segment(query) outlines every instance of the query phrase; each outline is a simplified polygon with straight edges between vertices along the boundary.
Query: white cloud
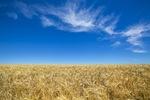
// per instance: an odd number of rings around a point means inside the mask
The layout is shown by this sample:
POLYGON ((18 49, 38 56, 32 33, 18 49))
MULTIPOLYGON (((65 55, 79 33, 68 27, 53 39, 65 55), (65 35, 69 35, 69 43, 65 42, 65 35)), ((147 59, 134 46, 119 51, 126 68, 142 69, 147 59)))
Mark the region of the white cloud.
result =
POLYGON ((110 35, 112 36, 108 35, 106 37, 106 35, 102 37, 97 38, 99 39, 97 40, 107 41, 114 40, 118 37, 115 35, 110 35))
POLYGON ((114 47, 116 47, 121 45, 121 42, 117 41, 113 44, 111 45, 114 47))
POLYGON ((32 16, 37 15, 35 11, 33 10, 31 6, 29 6, 26 4, 22 2, 17 2, 16 5, 19 9, 20 11, 24 16, 28 18, 32 18, 32 16))
POLYGON ((150 30, 150 24, 140 23, 142 24, 137 24, 133 26, 127 27, 129 28, 122 32, 122 33, 124 37, 127 37, 127 40, 126 41, 132 45, 132 49, 128 49, 135 53, 144 53, 147 51, 145 50, 144 49, 144 44, 141 39, 144 37, 150 36, 148 34, 150 33, 148 33, 150 30), (140 48, 142 49, 136 49, 137 47, 140 48))
POLYGON ((113 30, 116 28, 116 25, 119 19, 119 17, 115 17, 114 15, 109 15, 111 16, 106 16, 102 18, 99 19, 99 22, 98 27, 105 32, 109 34, 116 34, 118 33, 113 30))
POLYGON ((44 27, 53 26, 54 26, 54 22, 48 18, 44 16, 42 16, 41 19, 42 23, 44 27))
POLYGON ((143 49, 145 48, 135 47, 130 47, 125 50, 133 51, 131 52, 135 53, 146 53, 147 51, 143 49))
POLYGON ((137 53, 146 53, 146 51, 144 50, 137 49, 133 49, 132 52, 137 53))
POLYGON ((150 32, 150 24, 137 24, 139 25, 135 25, 130 27, 126 30, 122 32, 123 34, 123 36, 129 37, 127 38, 127 42, 128 42, 133 45, 135 46, 139 46, 142 47, 143 45, 143 44, 141 40, 142 37, 146 36, 145 33, 146 35, 149 30, 150 32))
POLYGON ((111 15, 105 16, 101 13, 103 9, 101 8, 93 9, 93 6, 87 7, 84 5, 82 5, 82 2, 78 2, 74 0, 73 1, 69 1, 63 6, 58 7, 54 7, 50 5, 46 6, 36 6, 36 10, 42 14, 46 16, 52 15, 54 17, 60 20, 61 22, 62 23, 57 26, 55 26, 59 29, 66 30, 76 32, 84 32, 93 31, 97 30, 105 32, 109 34, 113 34, 115 33, 114 30, 116 28, 116 24, 118 21, 118 17, 113 16, 111 15), (63 25, 65 25, 66 26, 62 28, 63 25))
POLYGON ((8 12, 10 13, 6 13, 8 17, 12 18, 16 20, 18 17, 18 15, 17 14, 13 12, 8 12))
POLYGON ((93 23, 97 13, 95 12, 91 12, 90 9, 79 9, 79 7, 78 7, 79 5, 76 5, 76 3, 72 4, 68 4, 64 7, 62 8, 64 12, 59 12, 58 17, 64 22, 73 26, 74 27, 81 27, 90 28, 94 27, 94 24, 93 23), (70 6, 75 5, 72 7, 70 6))

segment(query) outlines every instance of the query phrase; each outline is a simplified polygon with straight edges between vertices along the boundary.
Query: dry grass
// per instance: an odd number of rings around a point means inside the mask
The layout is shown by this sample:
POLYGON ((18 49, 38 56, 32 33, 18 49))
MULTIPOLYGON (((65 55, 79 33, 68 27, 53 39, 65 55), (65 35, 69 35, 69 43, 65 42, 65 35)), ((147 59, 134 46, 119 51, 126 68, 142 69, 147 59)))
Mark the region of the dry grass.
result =
POLYGON ((150 65, 0 65, 0 100, 150 100, 150 65))

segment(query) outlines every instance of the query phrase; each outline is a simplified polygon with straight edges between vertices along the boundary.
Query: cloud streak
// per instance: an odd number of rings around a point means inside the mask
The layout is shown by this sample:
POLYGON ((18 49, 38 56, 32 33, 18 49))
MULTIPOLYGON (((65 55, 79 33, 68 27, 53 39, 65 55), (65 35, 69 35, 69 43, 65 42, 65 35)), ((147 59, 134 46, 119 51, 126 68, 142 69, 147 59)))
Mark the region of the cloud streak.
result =
POLYGON ((130 50, 133 52, 138 53, 144 53, 147 51, 143 50, 144 44, 141 39, 148 36, 148 35, 150 31, 150 24, 140 23, 141 24, 134 25, 129 27, 121 33, 124 35, 122 36, 127 37, 127 40, 125 40, 133 46, 132 48, 134 48, 130 50), (142 48, 140 49, 134 49, 138 47, 138 48, 142 48))
POLYGON ((122 35, 128 37, 127 42, 128 42, 133 45, 136 46, 143 46, 143 44, 141 40, 140 40, 143 36, 144 38, 145 33, 146 35, 149 30, 150 32, 150 24, 140 24, 136 25, 133 25, 135 26, 128 27, 128 29, 122 32, 124 34, 122 35))
POLYGON ((17 14, 13 12, 8 12, 10 13, 6 13, 8 17, 12 18, 16 20, 18 17, 18 15, 17 14))
POLYGON ((113 44, 111 45, 114 47, 116 47, 121 45, 121 42, 117 41, 113 44))
POLYGON ((44 16, 42 16, 41 19, 42 23, 44 27, 53 26, 55 25, 52 20, 44 16))
POLYGON ((113 15, 108 15, 110 16, 106 16, 99 19, 98 27, 105 32, 109 34, 118 34, 118 33, 114 31, 116 27, 116 25, 119 19, 120 18, 113 15))
POLYGON ((98 30, 98 31, 102 31, 109 34, 115 34, 114 29, 116 28, 116 24, 118 21, 118 17, 115 16, 111 14, 112 15, 105 15, 102 13, 103 9, 102 7, 96 8, 98 9, 93 9, 93 5, 88 7, 84 5, 85 1, 84 0, 79 2, 78 0, 78 2, 74 0, 72 1, 67 1, 64 5, 57 7, 55 7, 49 4, 45 5, 31 5, 27 6, 25 3, 21 2, 20 2, 16 4, 22 14, 26 17, 31 19, 34 15, 39 16, 45 16, 45 18, 44 18, 40 18, 42 22, 43 26, 46 26, 44 20, 46 17, 47 19, 51 19, 52 16, 53 18, 53 23, 55 23, 55 24, 47 25, 49 26, 53 26, 57 27, 58 29, 65 30, 73 32, 86 32, 98 30), (57 24, 57 26, 55 25, 56 24, 57 24), (59 19, 59 23, 58 21, 59 19))
POLYGON ((21 13, 26 17, 30 19, 35 15, 37 15, 37 13, 33 10, 32 6, 28 6, 28 5, 22 2, 17 2, 16 4, 16 8, 17 6, 19 8, 21 13))
POLYGON ((137 53, 146 53, 146 51, 144 50, 137 49, 133 49, 132 52, 137 53))

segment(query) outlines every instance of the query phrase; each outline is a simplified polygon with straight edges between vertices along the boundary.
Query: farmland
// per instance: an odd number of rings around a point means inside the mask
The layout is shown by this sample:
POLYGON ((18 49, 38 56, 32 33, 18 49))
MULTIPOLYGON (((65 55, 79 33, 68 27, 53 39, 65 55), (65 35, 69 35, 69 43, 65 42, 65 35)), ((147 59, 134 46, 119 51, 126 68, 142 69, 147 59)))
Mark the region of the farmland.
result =
POLYGON ((0 100, 128 100, 150 100, 150 65, 138 64, 140 65, 0 65, 0 100))

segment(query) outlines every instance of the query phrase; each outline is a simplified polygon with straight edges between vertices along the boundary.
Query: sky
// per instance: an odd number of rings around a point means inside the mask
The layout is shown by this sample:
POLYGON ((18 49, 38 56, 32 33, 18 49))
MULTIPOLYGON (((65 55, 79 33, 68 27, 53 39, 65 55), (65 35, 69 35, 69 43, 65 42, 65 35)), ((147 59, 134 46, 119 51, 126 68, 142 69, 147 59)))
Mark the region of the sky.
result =
POLYGON ((150 14, 149 12, 150 8, 150 0, 37 0, 0 0, 0 64, 150 64, 150 14))

